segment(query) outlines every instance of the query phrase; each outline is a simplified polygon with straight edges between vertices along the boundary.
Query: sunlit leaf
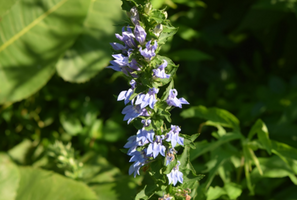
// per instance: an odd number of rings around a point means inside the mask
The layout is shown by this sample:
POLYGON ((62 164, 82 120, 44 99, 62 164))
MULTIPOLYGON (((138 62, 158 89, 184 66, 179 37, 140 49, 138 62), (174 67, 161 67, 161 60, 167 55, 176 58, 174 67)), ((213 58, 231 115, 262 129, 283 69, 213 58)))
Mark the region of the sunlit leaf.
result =
POLYGON ((251 140, 253 136, 257 133, 258 138, 261 143, 265 148, 270 155, 271 153, 271 143, 269 137, 268 130, 264 122, 260 119, 258 119, 251 129, 248 135, 249 140, 251 140))
POLYGON ((226 192, 224 189, 217 186, 215 187, 210 187, 207 192, 207 200, 213 200, 217 199, 221 196, 227 193, 226 192))
POLYGON ((39 199, 48 200, 59 199, 70 200, 93 199, 97 199, 96 194, 88 187, 84 183, 72 180, 64 177, 58 174, 52 172, 30 167, 19 167, 20 176, 20 180, 19 187, 17 191, 17 196, 15 200, 39 199))
POLYGON ((11 0, 9 1, 0 1, 0 21, 1 19, 11 8, 18 0, 11 0))
POLYGON ((72 45, 76 38, 82 31, 82 24, 86 16, 90 0, 29 0, 25 1, 18 1, 12 8, 3 18, 0 24, 0 83, 1 87, 0 92, 0 103, 18 101, 29 96, 40 89, 48 81, 55 71, 54 65, 62 54, 72 45))
POLYGON ((17 189, 19 184, 20 178, 20 174, 18 169, 16 165, 10 160, 9 156, 3 153, 0 153, 0 199, 3 200, 15 200, 15 198, 17 194, 17 189))
POLYGON ((225 188, 226 193, 229 197, 231 199, 236 199, 241 195, 242 191, 241 186, 239 184, 233 183, 228 183, 224 185, 224 190, 225 188))
POLYGON ((111 0, 107 1, 101 0, 93 0, 90 6, 87 18, 84 23, 82 34, 77 39, 73 46, 68 50, 66 52, 64 57, 60 59, 57 65, 57 70, 60 76, 65 80, 71 82, 85 82, 96 75, 98 72, 108 66, 108 62, 113 59, 111 58, 112 51, 109 43, 118 41, 114 35, 116 32, 120 32, 123 21, 119 21, 123 16, 121 9, 121 5, 119 0, 111 0))
POLYGON ((207 108, 203 106, 199 106, 195 107, 192 107, 188 109, 183 111, 181 114, 181 116, 185 118, 189 118, 196 117, 208 120, 214 123, 216 123, 222 126, 227 127, 233 128, 234 130, 239 132, 240 128, 239 125, 239 121, 234 115, 227 111, 222 109, 216 108, 207 108))
POLYGON ((279 142, 271 140, 272 147, 273 151, 275 151, 282 155, 282 156, 292 159, 297 160, 297 149, 290 146, 284 143, 279 142))

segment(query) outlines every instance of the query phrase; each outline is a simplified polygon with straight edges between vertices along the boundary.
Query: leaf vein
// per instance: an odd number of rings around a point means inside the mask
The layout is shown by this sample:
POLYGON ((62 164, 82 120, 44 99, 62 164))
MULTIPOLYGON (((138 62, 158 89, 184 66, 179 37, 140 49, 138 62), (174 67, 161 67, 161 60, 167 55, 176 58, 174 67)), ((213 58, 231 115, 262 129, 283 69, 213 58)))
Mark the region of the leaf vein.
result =
POLYGON ((26 27, 19 32, 7 41, 1 46, 0 47, 0 52, 1 52, 7 48, 10 45, 18 39, 23 35, 28 32, 28 31, 39 23, 45 18, 60 7, 61 6, 68 0, 63 0, 61 1, 53 7, 51 8, 46 12, 40 16, 31 23, 26 27))

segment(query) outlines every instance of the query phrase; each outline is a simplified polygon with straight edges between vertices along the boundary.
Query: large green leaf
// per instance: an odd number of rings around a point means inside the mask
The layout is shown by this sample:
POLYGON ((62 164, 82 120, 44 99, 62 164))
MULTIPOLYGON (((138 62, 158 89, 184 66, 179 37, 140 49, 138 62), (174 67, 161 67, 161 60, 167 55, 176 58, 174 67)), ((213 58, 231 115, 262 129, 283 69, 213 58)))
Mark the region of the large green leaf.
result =
POLYGON ((52 172, 30 167, 20 167, 19 169, 21 177, 18 190, 17 191, 17 196, 15 200, 41 199, 44 200, 62 199, 65 200, 79 200, 86 199, 93 200, 97 199, 96 194, 87 186, 83 183, 66 178, 58 174, 52 172))
POLYGON ((0 92, 0 103, 18 101, 27 97, 41 88, 50 78, 55 71, 54 65, 62 54, 71 46, 77 37, 82 31, 82 24, 86 16, 90 0, 28 0, 24 1, 18 1, 12 8, 3 18, 0 24, 0 83, 1 87, 0 92))
POLYGON ((11 0, 7 1, 5 0, 1 0, 0 3, 0 20, 1 22, 1 17, 3 17, 16 2, 17 1, 19 0, 11 0))
POLYGON ((94 0, 91 5, 88 16, 84 24, 84 30, 75 43, 66 53, 64 57, 60 59, 57 66, 57 70, 59 74, 64 80, 72 82, 85 82, 97 74, 101 70, 106 67, 111 59, 111 47, 109 43, 117 41, 114 34, 119 31, 121 27, 119 24, 124 22, 119 22, 123 15, 121 11, 121 5, 119 0, 111 0, 107 1, 103 0, 94 0))
POLYGON ((223 126, 232 128, 237 132, 239 132, 240 128, 239 125, 239 121, 234 115, 227 111, 222 109, 216 108, 207 108, 203 106, 199 106, 195 107, 192 107, 188 109, 183 111, 181 114, 182 117, 187 118, 196 117, 205 119, 210 121, 216 124, 223 126))
POLYGON ((120 170, 112 165, 104 158, 93 152, 88 152, 83 158, 84 166, 83 170, 86 178, 85 182, 88 184, 97 195, 99 199, 118 200, 133 199, 136 193, 136 185, 135 178, 132 176, 123 175, 120 170))
POLYGON ((16 193, 20 179, 20 176, 19 171, 16 165, 12 163, 7 155, 3 153, 0 153, 0 200, 14 200, 16 196, 16 193))

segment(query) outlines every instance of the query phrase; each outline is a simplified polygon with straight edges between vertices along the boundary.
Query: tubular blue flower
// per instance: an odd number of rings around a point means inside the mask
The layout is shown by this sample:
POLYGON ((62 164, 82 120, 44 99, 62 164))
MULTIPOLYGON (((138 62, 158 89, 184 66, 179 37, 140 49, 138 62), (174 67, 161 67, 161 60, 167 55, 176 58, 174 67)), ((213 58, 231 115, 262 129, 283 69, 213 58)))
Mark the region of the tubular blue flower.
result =
POLYGON ((155 134, 153 130, 150 130, 148 131, 143 128, 144 129, 141 129, 137 132, 136 139, 137 142, 141 142, 141 144, 146 144, 150 142, 153 142, 153 139, 155 134))
POLYGON ((167 62, 166 60, 162 60, 164 61, 157 69, 153 69, 153 75, 156 77, 164 79, 165 78, 170 78, 170 74, 166 74, 165 72, 165 68, 166 68, 168 63, 167 62))
POLYGON ((146 47, 143 51, 141 46, 139 49, 139 51, 144 58, 149 61, 157 54, 155 52, 157 48, 157 43, 155 40, 154 43, 155 44, 151 45, 151 40, 147 42, 146 45, 146 47))
POLYGON ((115 55, 111 55, 117 60, 113 60, 109 62, 113 65, 106 67, 109 68, 110 68, 116 71, 122 71, 122 68, 129 65, 129 62, 128 57, 124 56, 121 54, 113 54, 115 55))
POLYGON ((109 62, 113 65, 106 67, 109 68, 110 68, 116 71, 123 71, 123 67, 125 67, 129 65, 129 62, 128 57, 125 56, 121 54, 113 54, 115 55, 111 55, 117 60, 113 60, 109 62))
POLYGON ((114 42, 112 43, 110 43, 110 44, 114 50, 119 51, 119 50, 126 51, 126 47, 121 44, 114 42))
POLYGON ((139 170, 140 168, 146 164, 149 157, 146 154, 146 149, 144 149, 144 150, 140 152, 138 151, 133 152, 132 156, 130 160, 130 162, 135 162, 130 166, 129 170, 129 174, 130 176, 133 172, 134 174, 134 179, 136 176, 136 174, 140 175, 139 170))
POLYGON ((147 155, 148 155, 152 154, 155 159, 159 154, 159 153, 163 156, 165 157, 165 152, 166 148, 163 144, 162 146, 162 141, 164 138, 164 136, 162 135, 157 135, 155 141, 149 144, 147 151, 147 155))
POLYGON ((148 104, 150 108, 153 109, 156 102, 157 102, 156 98, 156 94, 160 91, 159 90, 158 88, 150 88, 148 93, 146 94, 142 94, 138 95, 136 100, 135 105, 140 105, 141 108, 143 108, 147 106, 148 104))
POLYGON ((140 66, 135 59, 132 59, 130 63, 128 65, 131 69, 139 71, 142 69, 138 66, 140 66))
POLYGON ((133 78, 130 82, 131 88, 127 90, 125 90, 121 92, 120 93, 118 96, 117 101, 125 100, 124 101, 125 105, 131 101, 129 99, 131 95, 132 95, 136 85, 136 82, 133 78))
POLYGON ((178 142, 181 145, 185 144, 184 143, 184 138, 180 137, 179 134, 179 133, 181 130, 178 126, 172 125, 171 124, 171 128, 170 132, 168 132, 166 136, 167 140, 165 141, 169 142, 170 141, 172 145, 172 148, 174 148, 178 142))
POLYGON ((183 98, 178 98, 180 99, 176 98, 176 97, 178 93, 176 89, 170 89, 169 94, 169 95, 166 101, 168 102, 166 103, 170 106, 174 106, 177 107, 182 108, 182 104, 188 104, 190 103, 183 98))
POLYGON ((145 42, 145 41, 147 33, 145 31, 140 25, 136 25, 134 29, 135 40, 136 39, 142 46, 145 42))
POLYGON ((124 148, 128 148, 128 153, 126 154, 131 155, 132 155, 132 153, 136 151, 137 147, 139 146, 137 141, 136 140, 136 135, 132 135, 134 136, 130 136, 128 139, 128 141, 124 146, 124 148))
POLYGON ((178 161, 177 165, 173 168, 171 172, 168 174, 167 175, 169 182, 170 185, 171 183, 175 186, 177 183, 178 182, 183 183, 183 176, 182 172, 179 171, 179 168, 180 162, 178 161))
POLYGON ((175 159, 175 154, 178 152, 173 148, 171 148, 167 151, 166 156, 166 166, 175 159))
POLYGON ((133 34, 131 29, 128 27, 127 26, 127 31, 125 31, 125 27, 123 27, 122 30, 122 36, 118 34, 115 34, 116 38, 123 42, 124 42, 124 43, 127 47, 134 48, 136 47, 136 44, 134 38, 135 38, 134 34, 133 34))
POLYGON ((127 124, 128 122, 128 125, 131 121, 137 117, 142 116, 150 116, 148 112, 145 108, 141 109, 140 106, 136 105, 138 106, 129 105, 127 106, 122 110, 122 114, 126 115, 124 117, 124 121, 126 121, 128 120, 127 124))

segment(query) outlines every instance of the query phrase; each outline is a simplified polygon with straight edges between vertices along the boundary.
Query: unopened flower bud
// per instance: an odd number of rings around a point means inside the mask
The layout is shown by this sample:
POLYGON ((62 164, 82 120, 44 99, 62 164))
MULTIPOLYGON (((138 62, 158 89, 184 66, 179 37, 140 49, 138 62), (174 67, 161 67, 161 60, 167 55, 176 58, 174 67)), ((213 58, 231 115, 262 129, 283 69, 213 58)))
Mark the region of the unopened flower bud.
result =
POLYGON ((73 158, 70 158, 69 161, 70 165, 74 166, 75 164, 75 162, 73 158))
POLYGON ((144 8, 144 12, 147 14, 149 14, 152 9, 152 5, 149 3, 147 3, 144 8))
POLYGON ((130 12, 128 13, 128 17, 129 16, 131 20, 134 25, 138 25, 139 23, 139 14, 136 8, 137 7, 132 7, 134 8, 131 8, 130 12))
POLYGON ((165 17, 166 20, 168 16, 168 14, 165 10, 163 13, 165 17))
POLYGON ((159 37, 161 32, 162 32, 163 28, 163 25, 162 24, 158 24, 154 29, 154 34, 158 37, 159 37))
POLYGON ((58 160, 62 162, 63 162, 67 159, 66 158, 60 155, 59 157, 58 155, 58 160))

